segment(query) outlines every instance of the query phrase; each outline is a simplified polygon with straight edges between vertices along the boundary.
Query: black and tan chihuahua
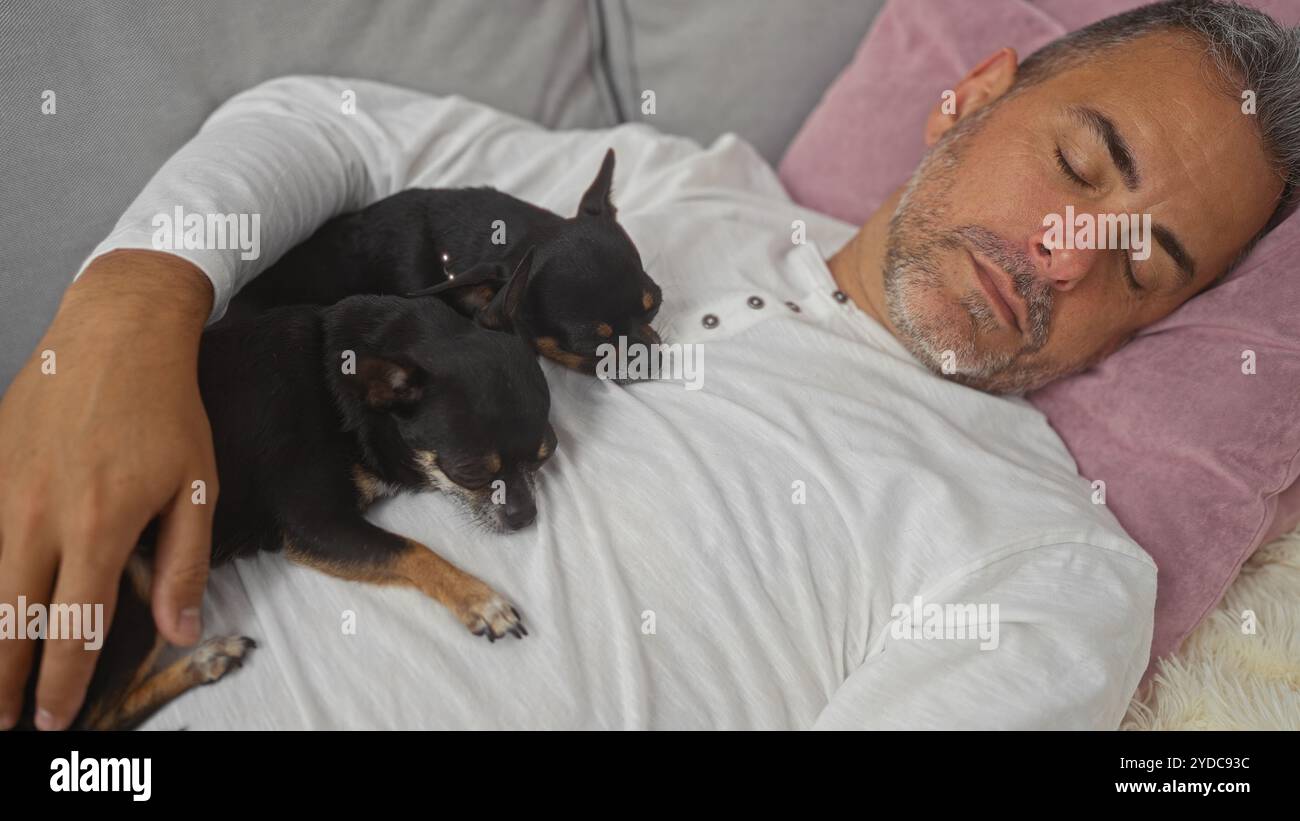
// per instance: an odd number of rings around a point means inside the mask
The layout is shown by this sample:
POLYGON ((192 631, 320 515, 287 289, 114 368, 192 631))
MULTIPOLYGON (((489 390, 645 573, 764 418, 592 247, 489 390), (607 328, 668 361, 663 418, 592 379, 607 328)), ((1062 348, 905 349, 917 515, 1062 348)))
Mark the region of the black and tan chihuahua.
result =
POLYGON ((599 346, 625 336, 629 345, 660 342, 651 324, 662 302, 661 289, 645 271, 635 245, 618 222, 611 195, 615 156, 611 148, 572 218, 563 217, 492 188, 409 189, 326 223, 312 237, 290 251, 236 296, 228 311, 237 318, 281 305, 303 303, 325 305, 354 294, 436 294, 485 327, 513 332, 528 342, 538 353, 573 369, 594 374, 599 346), (505 287, 529 250, 534 250, 521 310, 514 316, 504 310, 505 287))
MULTIPOLYGON (((205 333, 200 350, 200 388, 213 433, 220 489, 214 513, 213 564, 262 550, 283 551, 289 560, 344 579, 416 588, 444 605, 473 633, 492 639, 527 633, 516 609, 487 583, 455 567, 426 546, 373 525, 362 514, 375 499, 404 491, 440 490, 456 495, 480 521, 501 529, 521 528, 534 520, 533 476, 557 446, 548 418, 551 397, 533 352, 516 336, 481 328, 436 298, 356 296, 327 308, 303 305, 278 308, 243 322, 222 323, 205 333), (493 493, 504 489, 504 504, 494 504, 493 493)), ((73 726, 92 729, 129 729, 192 687, 217 680, 239 665, 254 643, 245 637, 211 639, 173 664, 153 670, 162 645, 155 632, 149 607, 149 560, 144 547, 134 555, 120 585, 118 604, 86 701, 73 726)), ((509 319, 519 315, 532 257, 526 256, 502 297, 501 308, 509 319)), ((23 725, 31 726, 36 667, 29 681, 23 725)))

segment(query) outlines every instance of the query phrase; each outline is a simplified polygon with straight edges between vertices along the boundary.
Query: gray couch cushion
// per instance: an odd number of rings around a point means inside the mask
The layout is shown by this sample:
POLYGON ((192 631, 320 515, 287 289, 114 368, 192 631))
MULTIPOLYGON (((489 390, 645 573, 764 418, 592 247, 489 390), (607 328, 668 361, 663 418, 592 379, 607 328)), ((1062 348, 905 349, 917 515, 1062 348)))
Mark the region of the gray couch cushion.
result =
POLYGON ((752 142, 774 164, 833 78, 846 65, 883 0, 645 0, 224 0, 104 0, 71 8, 38 0, 6 0, 0 19, 0 146, 0 238, 0 392, 8 384, 43 332, 77 266, 167 157, 192 136, 207 115, 226 98, 265 79, 294 72, 366 77, 441 94, 457 93, 553 127, 605 127, 630 118, 706 142, 731 130, 752 142), (639 95, 647 87, 657 92, 657 114, 642 116, 639 95), (42 91, 56 92, 57 114, 41 114, 42 91))
POLYGON ((1 180, 0 242, 0 390, 4 390, 43 332, 76 268, 166 158, 193 135, 205 117, 226 98, 265 79, 289 73, 315 73, 365 77, 443 94, 458 93, 554 127, 601 127, 617 123, 608 96, 595 80, 593 4, 574 0, 389 0, 361 2, 344 0, 241 0, 218 3, 195 0, 106 0, 85 4, 51 4, 41 0, 7 0, 0 21, 1 180), (42 114, 42 92, 55 91, 56 114, 42 114))
POLYGON ((600 7, 607 20, 610 72, 620 105, 627 119, 640 119, 664 131, 686 135, 705 143, 730 130, 750 141, 773 165, 831 82, 848 63, 885 0, 658 0, 651 2, 604 0, 600 7), (642 91, 654 90, 657 110, 653 117, 641 114, 642 91))

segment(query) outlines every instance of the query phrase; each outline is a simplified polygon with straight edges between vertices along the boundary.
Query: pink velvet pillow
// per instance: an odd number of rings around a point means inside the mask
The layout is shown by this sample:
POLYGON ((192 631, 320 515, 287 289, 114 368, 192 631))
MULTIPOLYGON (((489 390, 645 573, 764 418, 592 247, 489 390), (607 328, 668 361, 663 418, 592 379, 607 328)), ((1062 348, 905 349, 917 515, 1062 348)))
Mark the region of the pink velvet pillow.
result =
MULTIPOLYGON (((1085 477, 1106 481, 1106 501, 1127 531, 1150 553, 1160 567, 1152 659, 1173 651, 1220 599, 1248 556, 1266 536, 1295 524, 1295 505, 1282 496, 1287 521, 1278 520, 1279 496, 1300 474, 1300 270, 1300 215, 1274 230, 1228 280, 1194 299, 1094 369, 1058 382, 1030 396, 1061 435, 1085 477), (1246 351, 1253 351, 1256 374, 1243 373, 1246 351)), ((791 145, 780 166, 781 177, 795 201, 853 223, 863 223, 896 187, 906 182, 924 152, 922 123, 943 92, 998 47, 1013 46, 1022 57, 1067 31, 1141 4, 1132 0, 1039 0, 983 0, 977 5, 939 0, 890 0, 852 62, 828 90, 791 145)), ((1300 0, 1258 0, 1254 4, 1289 26, 1300 20, 1300 0)))

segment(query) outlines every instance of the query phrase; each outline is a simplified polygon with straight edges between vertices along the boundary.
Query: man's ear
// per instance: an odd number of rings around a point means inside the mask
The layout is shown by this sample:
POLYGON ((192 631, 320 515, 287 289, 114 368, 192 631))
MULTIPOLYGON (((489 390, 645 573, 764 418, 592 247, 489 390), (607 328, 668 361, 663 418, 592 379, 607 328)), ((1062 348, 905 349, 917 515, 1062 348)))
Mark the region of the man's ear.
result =
POLYGON ((535 247, 529 247, 505 286, 501 288, 489 303, 474 317, 481 327, 509 332, 514 330, 530 279, 535 247))
POLYGON ((356 373, 343 375, 344 382, 356 397, 372 408, 379 410, 385 410, 418 402, 422 396, 426 386, 427 374, 417 366, 393 357, 382 357, 362 355, 357 360, 356 373))
POLYGON ((1018 59, 1015 51, 1007 46, 988 57, 971 71, 952 89, 944 91, 939 102, 927 117, 924 134, 927 147, 932 145, 959 121, 1002 96, 1014 82, 1018 67, 1018 59))
POLYGON ((615 156, 614 151, 611 147, 606 153, 599 171, 595 179, 584 194, 581 200, 579 210, 579 216, 587 216, 604 217, 612 219, 616 217, 616 210, 611 200, 612 182, 615 163, 615 156))

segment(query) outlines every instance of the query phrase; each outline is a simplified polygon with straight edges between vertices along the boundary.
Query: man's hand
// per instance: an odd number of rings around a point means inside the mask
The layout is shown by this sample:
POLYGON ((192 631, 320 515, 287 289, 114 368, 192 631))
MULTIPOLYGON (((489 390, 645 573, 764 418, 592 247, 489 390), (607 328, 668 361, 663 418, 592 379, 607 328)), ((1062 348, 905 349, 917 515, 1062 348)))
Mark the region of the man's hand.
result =
MULTIPOLYGON (((120 250, 97 258, 67 292, 51 327, 0 403, 0 604, 73 604, 103 604, 102 638, 112 620, 120 577, 143 529, 155 516, 160 519, 151 599, 155 622, 164 639, 189 646, 200 638, 200 607, 208 570, 212 516, 218 490, 211 432, 197 386, 198 343, 214 297, 211 284, 198 268, 177 256, 151 251, 120 250)), ((46 640, 36 695, 36 725, 41 729, 65 729, 79 711, 99 653, 84 649, 84 638, 46 640)), ((0 638, 0 730, 12 727, 19 717, 36 642, 0 638)))

